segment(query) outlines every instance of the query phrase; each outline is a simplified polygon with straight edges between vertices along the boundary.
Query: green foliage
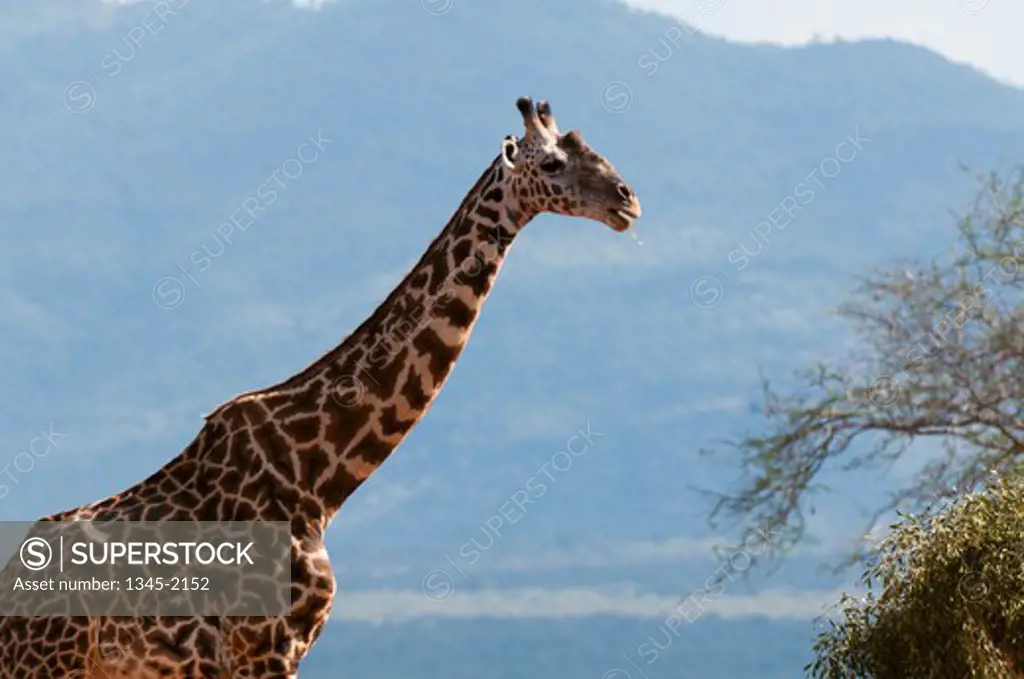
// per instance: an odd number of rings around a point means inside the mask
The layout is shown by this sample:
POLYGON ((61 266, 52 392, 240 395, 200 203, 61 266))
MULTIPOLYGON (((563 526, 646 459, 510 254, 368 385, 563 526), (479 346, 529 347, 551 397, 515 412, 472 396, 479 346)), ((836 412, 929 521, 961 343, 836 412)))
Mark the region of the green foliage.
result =
POLYGON ((815 645, 817 660, 806 668, 815 679, 1009 679, 1024 677, 1024 483, 1003 480, 980 492, 963 496, 944 507, 929 508, 917 516, 906 515, 883 542, 862 576, 869 593, 862 601, 847 596, 837 605, 838 621, 832 620, 815 645))

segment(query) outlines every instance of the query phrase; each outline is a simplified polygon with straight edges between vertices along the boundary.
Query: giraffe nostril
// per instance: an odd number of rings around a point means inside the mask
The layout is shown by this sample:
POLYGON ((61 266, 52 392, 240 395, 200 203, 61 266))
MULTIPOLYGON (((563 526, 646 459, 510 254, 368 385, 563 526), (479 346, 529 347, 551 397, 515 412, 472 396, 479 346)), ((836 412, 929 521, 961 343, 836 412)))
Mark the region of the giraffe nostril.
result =
POLYGON ((627 185, 621 183, 617 185, 617 189, 618 193, 623 199, 628 200, 632 197, 632 192, 627 185))

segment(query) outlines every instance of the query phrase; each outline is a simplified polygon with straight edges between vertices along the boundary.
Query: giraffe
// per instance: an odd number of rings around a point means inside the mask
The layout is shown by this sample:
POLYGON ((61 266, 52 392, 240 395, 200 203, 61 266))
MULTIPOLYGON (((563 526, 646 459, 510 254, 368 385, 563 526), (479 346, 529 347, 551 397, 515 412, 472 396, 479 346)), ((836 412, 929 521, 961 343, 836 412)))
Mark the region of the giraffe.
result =
POLYGON ((291 525, 291 614, 286 617, 76 617, 68 615, 0 617, 0 679, 296 679, 301 661, 320 634, 331 610, 336 585, 323 540, 328 524, 349 496, 380 466, 426 412, 444 384, 464 346, 514 239, 531 219, 544 212, 593 219, 618 232, 626 231, 641 212, 639 200, 611 164, 586 143, 578 130, 561 134, 547 102, 524 96, 515 101, 525 129, 523 136, 505 135, 498 153, 412 270, 365 321, 332 350, 280 384, 236 396, 209 413, 195 439, 176 457, 143 482, 101 501, 45 517, 42 521, 286 521, 291 525), (100 652, 111 644, 120 644, 119 654, 100 652))

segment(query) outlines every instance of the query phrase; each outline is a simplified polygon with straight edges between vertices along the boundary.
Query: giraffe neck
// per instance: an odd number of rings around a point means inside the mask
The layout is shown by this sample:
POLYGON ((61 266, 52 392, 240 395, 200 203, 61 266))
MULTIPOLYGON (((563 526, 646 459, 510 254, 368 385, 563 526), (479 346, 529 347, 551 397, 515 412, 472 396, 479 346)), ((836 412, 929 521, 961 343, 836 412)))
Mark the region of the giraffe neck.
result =
POLYGON ((425 413, 441 389, 468 340, 473 327, 514 238, 533 216, 522 210, 506 184, 507 174, 499 158, 485 171, 449 221, 412 270, 371 315, 339 345, 296 376, 276 386, 241 398, 258 402, 282 439, 273 444, 261 440, 258 426, 252 433, 258 448, 287 448, 287 454, 266 455, 292 468, 283 472, 281 478, 294 481, 303 507, 325 525, 357 487, 383 463, 425 413))

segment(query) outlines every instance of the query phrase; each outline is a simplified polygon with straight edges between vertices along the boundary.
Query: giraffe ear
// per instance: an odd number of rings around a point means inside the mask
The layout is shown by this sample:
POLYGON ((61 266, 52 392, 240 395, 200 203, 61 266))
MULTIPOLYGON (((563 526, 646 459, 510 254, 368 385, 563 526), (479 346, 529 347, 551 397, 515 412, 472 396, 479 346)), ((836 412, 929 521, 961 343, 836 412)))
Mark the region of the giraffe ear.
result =
POLYGON ((510 170, 515 169, 515 161, 519 154, 518 141, 514 135, 507 135, 502 142, 501 157, 503 164, 510 170))

